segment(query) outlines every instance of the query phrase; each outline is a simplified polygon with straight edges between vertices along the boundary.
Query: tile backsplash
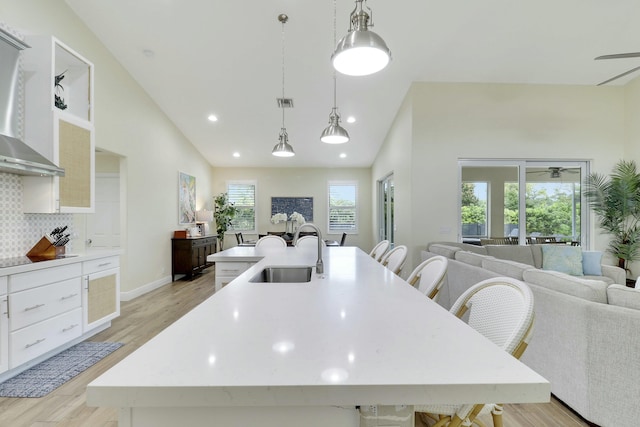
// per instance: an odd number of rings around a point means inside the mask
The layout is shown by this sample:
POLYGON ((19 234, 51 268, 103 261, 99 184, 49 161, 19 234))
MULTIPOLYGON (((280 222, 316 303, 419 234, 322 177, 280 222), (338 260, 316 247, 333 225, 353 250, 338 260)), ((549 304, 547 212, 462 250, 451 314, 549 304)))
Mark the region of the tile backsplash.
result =
MULTIPOLYGON (((22 212, 22 205, 23 189, 21 176, 12 174, 0 173, 0 259, 24 256, 40 239, 46 233, 59 226, 69 226, 65 233, 70 233, 73 237, 73 214, 26 214, 22 212)), ((66 247, 66 251, 71 252, 70 242, 66 247)))

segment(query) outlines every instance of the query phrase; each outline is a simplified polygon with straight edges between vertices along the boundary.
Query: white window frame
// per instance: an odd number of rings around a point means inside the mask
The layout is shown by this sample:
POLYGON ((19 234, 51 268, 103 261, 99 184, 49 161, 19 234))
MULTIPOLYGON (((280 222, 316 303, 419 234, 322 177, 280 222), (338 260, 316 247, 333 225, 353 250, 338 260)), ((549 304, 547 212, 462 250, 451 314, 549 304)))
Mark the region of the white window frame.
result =
POLYGON ((358 181, 354 180, 344 180, 340 181, 328 181, 327 186, 327 230, 328 234, 342 234, 344 231, 348 234, 358 234, 359 230, 359 204, 358 185, 358 181), (331 204, 331 188, 334 186, 353 186, 355 189, 355 199, 353 208, 355 208, 355 221, 353 230, 347 230, 331 228, 330 212, 333 207, 331 204))
MULTIPOLYGON (((245 233, 250 234, 257 234, 258 207, 258 202, 257 204, 258 196, 258 186, 256 180, 233 180, 226 183, 227 193, 229 196, 229 187, 233 185, 253 185, 254 189, 254 207, 253 205, 254 213, 254 220, 253 229, 250 230, 246 229, 236 229, 231 226, 228 231, 233 231, 245 233)), ((240 206, 236 205, 236 207, 244 207, 240 206)))

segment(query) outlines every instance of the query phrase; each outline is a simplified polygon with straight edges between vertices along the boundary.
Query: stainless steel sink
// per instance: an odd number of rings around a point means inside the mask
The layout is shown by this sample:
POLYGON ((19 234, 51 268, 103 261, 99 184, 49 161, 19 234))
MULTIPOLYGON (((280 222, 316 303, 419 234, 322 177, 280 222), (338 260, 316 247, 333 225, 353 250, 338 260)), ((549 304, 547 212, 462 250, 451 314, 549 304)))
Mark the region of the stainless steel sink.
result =
POLYGON ((271 266, 263 268, 263 270, 252 277, 248 282, 259 283, 299 283, 310 282, 312 274, 312 267, 300 266, 271 266))

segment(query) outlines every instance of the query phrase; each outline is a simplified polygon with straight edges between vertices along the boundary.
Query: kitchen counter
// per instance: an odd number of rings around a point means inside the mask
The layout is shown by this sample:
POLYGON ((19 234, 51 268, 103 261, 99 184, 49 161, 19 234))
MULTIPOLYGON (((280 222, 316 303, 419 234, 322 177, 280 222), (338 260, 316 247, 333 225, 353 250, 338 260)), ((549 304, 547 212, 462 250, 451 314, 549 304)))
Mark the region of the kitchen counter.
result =
POLYGON ((14 274, 27 272, 57 266, 64 265, 122 254, 122 249, 98 249, 91 250, 81 253, 66 254, 54 259, 50 259, 30 262, 27 257, 12 258, 0 260, 0 277, 14 274), (21 263, 24 259, 24 263, 17 265, 8 265, 14 260, 21 263), (5 265, 2 264, 4 260, 5 265))
POLYGON ((511 403, 544 402, 549 401, 550 387, 546 380, 504 352, 356 247, 324 248, 325 274, 313 274, 310 283, 250 283, 250 278, 267 266, 315 266, 317 251, 288 248, 263 250, 244 247, 237 247, 209 256, 214 260, 258 262, 229 284, 87 386, 87 405, 120 408, 120 426, 169 426, 212 425, 237 426, 258 425, 271 427, 287 425, 324 426, 356 426, 360 420, 355 405, 379 404, 472 403, 493 402, 511 403))

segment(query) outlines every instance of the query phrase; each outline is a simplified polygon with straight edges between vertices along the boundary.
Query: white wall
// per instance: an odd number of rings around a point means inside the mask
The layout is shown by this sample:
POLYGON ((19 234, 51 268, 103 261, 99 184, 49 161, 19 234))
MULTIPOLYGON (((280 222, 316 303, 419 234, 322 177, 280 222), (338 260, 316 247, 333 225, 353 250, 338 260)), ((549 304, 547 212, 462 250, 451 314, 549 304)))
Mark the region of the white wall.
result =
MULTIPOLYGON (((371 211, 371 170, 367 168, 336 168, 332 169, 320 168, 214 168, 214 196, 226 191, 227 182, 235 180, 255 180, 257 184, 257 204, 256 211, 258 222, 258 233, 265 234, 269 231, 284 231, 284 224, 275 225, 270 223, 271 213, 271 197, 313 197, 314 223, 319 226, 325 238, 339 240, 342 234, 326 234, 327 230, 328 190, 327 185, 328 181, 354 180, 358 182, 359 218, 359 234, 351 234, 347 237, 346 244, 359 247, 367 252, 372 248, 373 244, 371 229, 372 216, 371 211)), ((228 235, 225 242, 225 248, 231 247, 236 244, 234 235, 228 235)))
MULTIPOLYGON (((170 281, 170 240, 173 230, 181 228, 178 224, 178 170, 196 176, 198 209, 212 201, 212 169, 199 153, 98 40, 67 7, 64 1, 40 0, 0 0, 0 16, 7 25, 23 33, 46 34, 54 35, 95 64, 95 146, 125 157, 121 178, 126 189, 126 204, 125 225, 129 233, 123 237, 124 253, 122 259, 121 286, 124 293, 148 286, 155 286, 170 281)), ((82 249, 83 241, 74 242, 74 250, 82 249)))
MULTIPOLYGON (((396 213, 410 212, 411 235, 402 232, 400 222, 397 243, 410 243, 414 264, 419 256, 419 252, 429 241, 444 240, 457 240, 458 220, 458 159, 471 158, 586 159, 592 161, 593 171, 607 173, 615 163, 625 155, 625 99, 623 87, 610 86, 604 87, 539 85, 414 83, 407 97, 408 106, 402 108, 373 166, 373 179, 377 178, 381 171, 386 169, 392 156, 394 167, 408 168, 411 172, 410 184, 412 189, 409 195, 396 197, 396 213)), ((606 247, 607 237, 595 233, 595 248, 602 250, 606 247)), ((407 184, 403 177, 397 184, 397 188, 407 184)))
MULTIPOLYGON (((412 103, 412 95, 408 94, 398 112, 391 128, 372 166, 372 210, 374 214, 372 222, 372 233, 377 243, 379 235, 379 227, 377 191, 377 182, 393 172, 394 184, 394 222, 395 226, 394 241, 395 245, 406 245, 409 249, 409 254, 414 254, 416 242, 414 238, 415 227, 422 227, 413 223, 413 212, 411 207, 414 202, 412 191, 413 185, 423 185, 414 179, 414 174, 419 172, 412 170, 413 143, 412 122, 413 118, 412 103)), ((415 264, 411 259, 411 255, 400 276, 405 277, 415 264)), ((425 218, 421 215, 415 220, 419 222, 425 218)))

